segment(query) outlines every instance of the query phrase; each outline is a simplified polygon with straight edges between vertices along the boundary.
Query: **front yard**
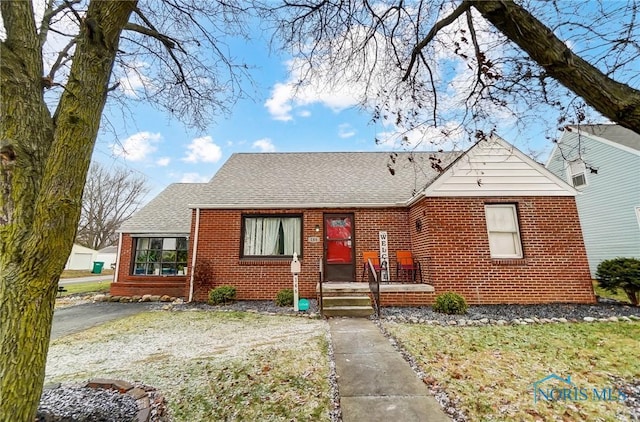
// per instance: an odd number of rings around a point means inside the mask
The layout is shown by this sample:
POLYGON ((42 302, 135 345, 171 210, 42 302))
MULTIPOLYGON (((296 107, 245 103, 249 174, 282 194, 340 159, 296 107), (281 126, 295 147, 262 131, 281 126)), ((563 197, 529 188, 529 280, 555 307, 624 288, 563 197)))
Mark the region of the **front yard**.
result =
MULTIPOLYGON (((163 311, 147 312, 54 340, 48 355, 46 382, 84 382, 91 378, 114 378, 154 386, 166 397, 172 421, 246 420, 275 421, 330 421, 334 413, 328 326, 323 320, 235 311, 208 311, 193 309, 181 311, 163 311)), ((400 323, 385 319, 380 324, 403 348, 424 375, 423 379, 435 393, 444 392, 467 421, 616 421, 637 420, 640 416, 640 322, 559 323, 495 326, 446 326, 400 323), (633 409, 619 399, 630 386, 633 391, 633 409), (560 391, 567 395, 562 400, 548 401, 540 392, 557 398, 560 391), (557 377, 540 384, 548 376, 557 377), (569 377, 571 385, 560 381, 569 377)))
POLYGON ((156 387, 165 395, 173 421, 244 420, 278 421, 303 420, 329 420, 331 390, 329 384, 328 328, 324 321, 282 316, 264 316, 251 313, 227 312, 185 311, 181 312, 148 312, 55 340, 51 344, 47 363, 46 382, 85 382, 91 378, 112 378, 139 382, 156 387))
POLYGON ((632 420, 630 409, 618 400, 619 395, 616 388, 626 384, 640 384, 640 323, 581 323, 516 326, 451 327, 384 322, 383 326, 413 357, 425 376, 425 382, 435 390, 444 390, 469 421, 607 421, 632 420), (534 383, 552 374, 565 378, 570 376, 571 386, 553 379, 536 386, 544 393, 551 392, 556 399, 566 387, 565 400, 548 401, 540 393, 534 403, 534 383), (613 392, 609 400, 603 399, 603 390, 613 392), (601 396, 593 393, 596 388, 601 396))

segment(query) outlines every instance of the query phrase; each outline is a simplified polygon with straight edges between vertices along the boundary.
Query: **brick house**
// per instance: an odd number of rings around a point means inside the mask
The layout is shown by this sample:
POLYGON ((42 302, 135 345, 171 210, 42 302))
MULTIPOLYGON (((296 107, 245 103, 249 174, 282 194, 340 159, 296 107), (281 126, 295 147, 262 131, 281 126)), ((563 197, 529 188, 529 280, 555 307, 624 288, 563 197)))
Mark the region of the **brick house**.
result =
POLYGON ((364 251, 379 251, 381 231, 387 233, 390 281, 381 304, 417 305, 431 303, 436 294, 447 291, 459 292, 471 303, 591 303, 595 301, 575 200, 576 190, 499 137, 479 142, 464 153, 447 152, 429 153, 279 153, 233 154, 208 184, 172 184, 121 228, 118 265, 111 291, 112 295, 167 294, 197 301, 205 301, 209 290, 219 285, 235 285, 240 299, 273 300, 280 289, 291 287, 290 263, 293 252, 299 253, 302 269, 299 279, 300 297, 315 298, 320 267, 325 281, 360 282, 364 251), (410 250, 422 267, 422 279, 400 281, 396 272, 395 251, 410 250))

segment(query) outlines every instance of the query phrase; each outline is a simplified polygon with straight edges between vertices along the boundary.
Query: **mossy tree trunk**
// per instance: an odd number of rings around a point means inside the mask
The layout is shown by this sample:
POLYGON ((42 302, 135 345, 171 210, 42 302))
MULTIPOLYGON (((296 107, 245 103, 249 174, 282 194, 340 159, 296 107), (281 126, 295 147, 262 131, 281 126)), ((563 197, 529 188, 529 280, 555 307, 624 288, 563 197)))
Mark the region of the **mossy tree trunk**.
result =
POLYGON ((53 311, 59 276, 71 250, 80 213, 82 192, 108 91, 108 86, 121 32, 136 4, 135 0, 123 1, 90 1, 77 42, 68 80, 53 116, 44 101, 42 40, 37 31, 31 2, 23 1, 0 2, 0 8, 6 31, 6 39, 0 43, 0 107, 0 420, 30 422, 34 419, 42 389, 53 311))

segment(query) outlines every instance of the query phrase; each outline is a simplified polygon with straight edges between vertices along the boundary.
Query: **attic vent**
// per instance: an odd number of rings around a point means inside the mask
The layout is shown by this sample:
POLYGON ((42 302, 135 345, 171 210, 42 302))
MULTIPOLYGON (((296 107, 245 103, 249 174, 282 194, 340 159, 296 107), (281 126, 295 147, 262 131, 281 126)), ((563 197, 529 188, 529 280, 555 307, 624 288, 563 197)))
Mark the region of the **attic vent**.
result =
POLYGON ((569 162, 569 175, 571 179, 572 185, 577 188, 587 185, 586 174, 586 167, 584 161, 579 159, 569 162))

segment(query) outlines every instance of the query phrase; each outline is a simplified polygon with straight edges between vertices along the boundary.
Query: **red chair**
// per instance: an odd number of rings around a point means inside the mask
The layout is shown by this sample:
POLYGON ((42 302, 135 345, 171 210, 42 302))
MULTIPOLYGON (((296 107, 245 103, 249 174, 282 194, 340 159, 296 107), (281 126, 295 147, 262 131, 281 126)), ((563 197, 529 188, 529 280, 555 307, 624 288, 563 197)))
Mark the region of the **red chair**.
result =
POLYGON ((368 279, 366 278, 368 267, 368 262, 370 259, 376 272, 379 274, 380 270, 380 262, 378 252, 374 251, 364 251, 362 255, 363 257, 363 262, 362 281, 366 281, 368 279))
POLYGON ((400 274, 402 273, 407 275, 409 280, 415 283, 417 274, 421 283, 423 282, 421 266, 419 261, 413 257, 411 251, 400 250, 396 252, 396 277, 400 280, 400 274))

